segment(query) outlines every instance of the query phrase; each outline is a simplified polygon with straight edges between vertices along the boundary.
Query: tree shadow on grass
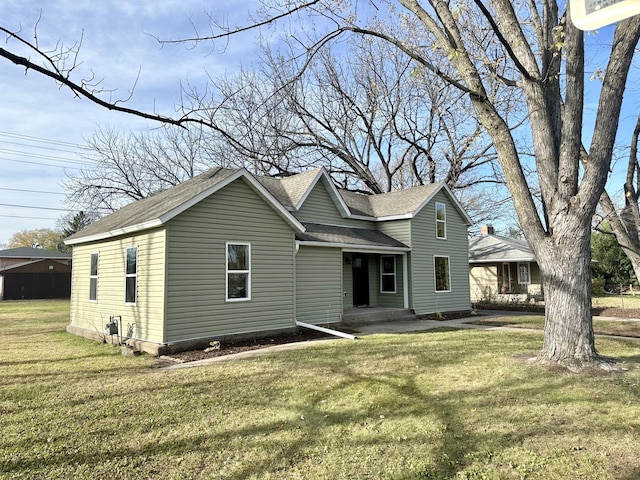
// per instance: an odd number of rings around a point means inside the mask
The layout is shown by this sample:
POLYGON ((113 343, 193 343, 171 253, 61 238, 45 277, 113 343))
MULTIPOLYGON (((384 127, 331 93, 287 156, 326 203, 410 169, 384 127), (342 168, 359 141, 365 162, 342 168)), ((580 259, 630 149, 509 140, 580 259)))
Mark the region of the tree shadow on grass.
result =
MULTIPOLYGON (((126 471, 129 478, 161 476, 180 477, 179 457, 199 461, 201 470, 186 472, 185 476, 238 479, 261 476, 300 476, 310 478, 323 462, 333 462, 330 472, 344 473, 343 478, 451 478, 471 467, 480 458, 480 468, 492 468, 490 457, 535 438, 553 441, 559 429, 566 428, 577 438, 585 439, 622 434, 628 426, 614 423, 601 430, 585 421, 578 426, 563 424, 556 414, 588 400, 593 407, 608 409, 607 398, 579 398, 570 392, 580 383, 576 377, 541 374, 538 380, 528 383, 525 372, 500 374, 478 383, 474 368, 495 368, 495 363, 472 360, 476 356, 486 354, 489 339, 499 346, 504 337, 490 335, 473 342, 446 334, 434 342, 429 331, 411 343, 392 337, 345 345, 335 345, 253 359, 234 367, 220 364, 194 371, 152 372, 145 377, 142 370, 122 376, 127 385, 112 381, 92 394, 73 399, 61 397, 53 407, 85 428, 95 422, 91 432, 82 431, 69 442, 69 432, 51 432, 21 439, 4 439, 16 451, 46 452, 46 456, 33 453, 6 457, 0 465, 0 472, 45 477, 52 471, 74 471, 81 467, 96 472, 95 478, 107 478, 108 471, 126 471), (456 368, 455 385, 429 381, 447 368, 456 368), (526 407, 551 414, 527 419, 526 407), (487 413, 487 428, 480 428, 476 417, 487 413), (101 455, 83 441, 103 446, 107 454, 101 455), (399 371, 395 359, 402 355, 409 358, 400 364, 407 370, 399 371), (406 467, 413 457, 416 461, 416 471, 406 467), (346 459, 354 464, 335 465, 346 459), (389 458, 389 451, 403 458, 389 458), (500 422, 499 429, 488 422, 500 422)), ((639 467, 634 459, 620 458, 620 478, 633 478, 639 467)), ((81 375, 110 375, 120 369, 93 371, 87 363, 81 375)), ((562 455, 589 455, 562 445, 562 455)), ((44 433, 47 427, 45 418, 39 426, 44 433)))

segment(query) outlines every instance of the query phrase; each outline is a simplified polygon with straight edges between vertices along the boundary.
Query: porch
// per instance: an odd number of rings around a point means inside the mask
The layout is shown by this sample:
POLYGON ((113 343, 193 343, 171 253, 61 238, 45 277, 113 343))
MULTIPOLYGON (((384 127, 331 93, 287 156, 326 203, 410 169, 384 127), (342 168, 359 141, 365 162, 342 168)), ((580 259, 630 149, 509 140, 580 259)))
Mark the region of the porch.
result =
POLYGON ((416 316, 412 309, 405 308, 383 307, 375 307, 366 307, 346 308, 343 312, 341 324, 346 325, 357 325, 384 322, 415 320, 416 316))
POLYGON ((385 251, 364 252, 347 251, 343 250, 342 257, 343 316, 348 318, 352 315, 374 314, 373 310, 377 308, 376 315, 386 311, 405 310, 409 308, 409 289, 407 252, 400 253, 385 251))

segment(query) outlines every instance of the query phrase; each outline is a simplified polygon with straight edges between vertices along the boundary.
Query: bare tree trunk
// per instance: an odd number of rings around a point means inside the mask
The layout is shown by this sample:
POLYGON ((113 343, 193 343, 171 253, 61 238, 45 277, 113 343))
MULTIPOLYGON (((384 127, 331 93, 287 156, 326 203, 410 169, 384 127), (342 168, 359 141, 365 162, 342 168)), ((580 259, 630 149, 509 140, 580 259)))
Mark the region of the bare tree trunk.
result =
POLYGON ((572 229, 572 231, 554 237, 552 244, 548 244, 538 255, 538 262, 542 273, 546 307, 545 312, 544 342, 539 357, 539 361, 559 363, 577 371, 586 365, 593 365, 599 361, 599 356, 595 348, 591 316, 591 267, 590 234, 582 229, 572 229))

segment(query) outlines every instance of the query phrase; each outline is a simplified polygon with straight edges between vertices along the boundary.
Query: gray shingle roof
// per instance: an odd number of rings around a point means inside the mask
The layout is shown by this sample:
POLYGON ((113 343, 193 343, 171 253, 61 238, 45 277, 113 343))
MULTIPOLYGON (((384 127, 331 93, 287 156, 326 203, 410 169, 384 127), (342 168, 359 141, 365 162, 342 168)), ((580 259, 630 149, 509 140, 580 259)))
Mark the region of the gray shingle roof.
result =
MULTIPOLYGON (((297 229, 301 229, 300 223, 285 210, 295 210, 319 181, 330 182, 329 187, 337 207, 343 215, 354 215, 364 217, 369 217, 373 220, 387 217, 408 216, 414 214, 439 191, 446 187, 441 183, 427 185, 401 191, 374 195, 366 195, 337 190, 323 168, 317 169, 280 179, 265 177, 254 177, 244 170, 234 170, 216 167, 178 185, 144 199, 136 201, 107 216, 66 239, 67 244, 80 243, 129 233, 158 226, 171 217, 211 193, 221 186, 243 175, 257 190, 261 190, 265 196, 273 197, 277 202, 270 200, 286 219, 297 229)), ((469 221, 463 209, 458 205, 461 213, 469 221)))
POLYGON ((360 228, 343 227, 319 224, 307 223, 303 223, 306 229, 305 233, 296 233, 296 239, 305 242, 315 242, 373 247, 390 247, 410 250, 408 246, 379 231, 360 228))
POLYGON ((536 261, 535 257, 528 244, 525 240, 521 240, 495 235, 483 235, 469 240, 469 262, 474 263, 497 262, 536 261))
POLYGON ((113 231, 121 230, 158 219, 168 212, 188 201, 235 173, 235 171, 216 167, 178 185, 146 198, 133 202, 90 225, 81 231, 67 238, 66 241, 113 231))
POLYGON ((10 249, 0 250, 0 258, 14 258, 37 259, 71 259, 73 255, 62 252, 29 247, 19 247, 10 249))
POLYGON ((441 182, 429 184, 430 185, 419 186, 404 190, 372 195, 368 195, 341 190, 340 193, 344 200, 353 214, 381 218, 399 216, 406 216, 414 214, 428 202, 432 196, 445 186, 441 182))

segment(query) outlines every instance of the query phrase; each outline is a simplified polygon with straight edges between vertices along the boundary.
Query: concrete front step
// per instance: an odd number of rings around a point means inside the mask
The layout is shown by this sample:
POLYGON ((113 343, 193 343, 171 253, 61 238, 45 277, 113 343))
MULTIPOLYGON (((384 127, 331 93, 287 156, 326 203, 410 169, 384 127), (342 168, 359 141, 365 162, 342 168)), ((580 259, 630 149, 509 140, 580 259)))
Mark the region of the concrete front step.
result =
POLYGON ((347 325, 369 324, 372 323, 383 322, 404 321, 416 319, 416 316, 411 309, 402 309, 371 307, 362 307, 345 311, 342 317, 342 324, 347 325))

